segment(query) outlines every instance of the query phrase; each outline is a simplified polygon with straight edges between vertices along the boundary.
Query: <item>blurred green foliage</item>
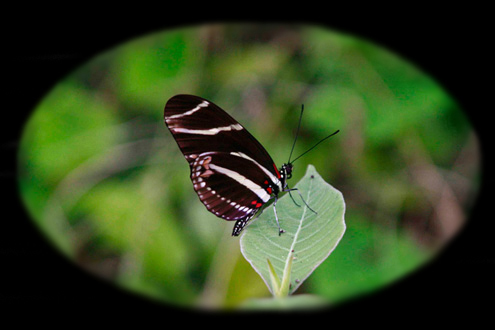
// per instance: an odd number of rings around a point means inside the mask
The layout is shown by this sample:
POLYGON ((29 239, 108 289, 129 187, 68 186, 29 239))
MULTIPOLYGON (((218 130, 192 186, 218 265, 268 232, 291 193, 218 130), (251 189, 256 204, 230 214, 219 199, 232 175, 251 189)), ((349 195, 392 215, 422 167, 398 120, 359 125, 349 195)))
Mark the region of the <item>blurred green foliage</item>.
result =
POLYGON ((343 192, 347 205, 346 217, 347 231, 337 249, 313 274, 298 291, 319 295, 333 303, 376 289, 407 274, 428 260, 461 229, 478 188, 479 162, 477 139, 467 119, 452 98, 431 78, 393 53, 361 39, 317 27, 278 25, 205 25, 156 33, 127 43, 99 55, 61 81, 40 103, 25 126, 19 156, 19 182, 23 199, 35 223, 64 254, 82 267, 125 288, 169 303, 210 308, 237 307, 248 299, 270 296, 265 284, 240 254, 237 239, 230 237, 232 225, 207 212, 193 191, 187 164, 163 123, 163 106, 172 95, 188 92, 212 100, 241 122, 265 146, 279 166, 287 160, 302 102, 306 110, 295 154, 299 154, 322 137, 339 128, 342 132, 296 162, 293 183, 303 176, 306 164, 312 163, 325 180, 343 192))

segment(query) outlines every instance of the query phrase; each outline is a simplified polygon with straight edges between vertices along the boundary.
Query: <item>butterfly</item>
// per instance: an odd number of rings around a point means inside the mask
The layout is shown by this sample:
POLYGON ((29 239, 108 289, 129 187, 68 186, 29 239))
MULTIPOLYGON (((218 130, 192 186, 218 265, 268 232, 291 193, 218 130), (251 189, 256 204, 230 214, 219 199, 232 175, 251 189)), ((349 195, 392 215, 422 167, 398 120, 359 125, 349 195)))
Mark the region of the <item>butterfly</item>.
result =
MULTIPOLYGON (((181 94, 171 97, 166 104, 164 111, 164 121, 178 145, 190 167, 190 177, 195 191, 201 201, 209 211, 219 217, 228 221, 235 221, 232 236, 238 236, 246 225, 269 200, 273 199, 275 217, 279 231, 279 235, 285 231, 280 227, 275 207, 279 193, 296 190, 288 187, 287 180, 291 178, 293 166, 289 156, 289 161, 278 168, 265 148, 237 121, 217 105, 201 97, 181 94)), ((339 132, 337 131, 316 144, 339 132)))

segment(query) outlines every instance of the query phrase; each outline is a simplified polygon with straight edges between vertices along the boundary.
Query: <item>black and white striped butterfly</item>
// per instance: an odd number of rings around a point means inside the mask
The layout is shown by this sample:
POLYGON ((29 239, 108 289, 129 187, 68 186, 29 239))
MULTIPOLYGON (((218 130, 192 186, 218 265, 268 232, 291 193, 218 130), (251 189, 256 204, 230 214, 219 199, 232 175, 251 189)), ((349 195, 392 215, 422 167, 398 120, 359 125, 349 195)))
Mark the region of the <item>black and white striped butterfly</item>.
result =
MULTIPOLYGON (((273 198, 275 207, 279 192, 294 190, 288 188, 287 180, 291 178, 293 166, 290 160, 279 169, 263 146, 238 122, 219 107, 211 102, 199 97, 190 95, 176 95, 167 102, 164 112, 164 118, 165 122, 190 166, 190 175, 194 189, 202 202, 210 212, 228 221, 236 221, 232 232, 232 236, 238 236, 247 223, 269 200, 273 198)), ((276 220, 278 225, 278 217, 274 207, 276 220)), ((279 225, 279 234, 283 232, 279 225)))

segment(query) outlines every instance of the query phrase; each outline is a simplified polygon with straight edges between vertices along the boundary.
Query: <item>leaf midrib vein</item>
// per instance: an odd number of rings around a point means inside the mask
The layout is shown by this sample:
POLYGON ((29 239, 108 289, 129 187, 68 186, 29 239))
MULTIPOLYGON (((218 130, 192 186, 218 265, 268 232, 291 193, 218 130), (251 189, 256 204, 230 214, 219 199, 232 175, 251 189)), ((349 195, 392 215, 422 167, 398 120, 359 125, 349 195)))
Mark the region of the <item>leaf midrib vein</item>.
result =
MULTIPOLYGON (((294 250, 295 245, 297 241, 299 233, 300 233, 304 219, 305 219, 305 215, 307 211, 307 206, 304 206, 304 208, 300 221, 298 228, 294 236, 294 238, 288 253, 285 264, 287 266, 289 262, 289 258, 291 255, 290 251, 294 250)), ((310 180, 310 185, 308 190, 308 194, 306 199, 307 201, 308 204, 310 200, 310 194, 312 187, 313 180, 310 180)))

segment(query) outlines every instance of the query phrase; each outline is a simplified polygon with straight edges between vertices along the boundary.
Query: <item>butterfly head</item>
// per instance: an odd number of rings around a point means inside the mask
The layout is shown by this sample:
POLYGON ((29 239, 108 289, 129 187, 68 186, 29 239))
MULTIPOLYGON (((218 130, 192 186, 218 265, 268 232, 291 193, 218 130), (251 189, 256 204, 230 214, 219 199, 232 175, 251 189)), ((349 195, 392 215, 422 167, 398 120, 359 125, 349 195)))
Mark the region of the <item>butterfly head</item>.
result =
POLYGON ((293 167, 292 163, 285 163, 287 164, 283 164, 279 171, 281 176, 282 182, 282 186, 284 189, 287 185, 287 180, 291 178, 292 176, 292 171, 293 167))

